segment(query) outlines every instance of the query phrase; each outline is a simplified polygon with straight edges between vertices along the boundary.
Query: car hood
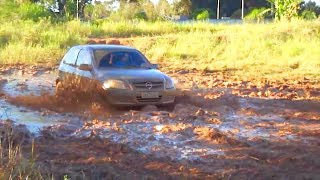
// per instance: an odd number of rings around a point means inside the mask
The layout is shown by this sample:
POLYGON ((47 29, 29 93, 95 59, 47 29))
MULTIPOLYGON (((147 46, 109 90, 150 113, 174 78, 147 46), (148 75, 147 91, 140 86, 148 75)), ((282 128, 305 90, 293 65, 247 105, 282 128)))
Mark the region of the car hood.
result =
POLYGON ((95 73, 98 80, 102 82, 108 79, 118 79, 125 80, 130 82, 141 81, 154 81, 163 82, 165 79, 166 75, 158 70, 154 69, 129 69, 109 68, 107 69, 99 70, 95 73))

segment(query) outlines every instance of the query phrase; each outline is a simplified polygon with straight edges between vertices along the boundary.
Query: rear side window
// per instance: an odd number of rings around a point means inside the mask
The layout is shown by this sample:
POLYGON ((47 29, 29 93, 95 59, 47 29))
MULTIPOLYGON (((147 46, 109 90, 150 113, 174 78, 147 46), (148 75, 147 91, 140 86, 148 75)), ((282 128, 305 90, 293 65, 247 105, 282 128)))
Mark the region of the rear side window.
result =
POLYGON ((89 52, 85 50, 81 50, 78 56, 78 58, 76 62, 77 67, 78 66, 82 64, 90 64, 91 66, 91 56, 89 52))
POLYGON ((75 48, 71 48, 64 57, 63 60, 64 63, 70 65, 75 65, 76 61, 77 58, 80 50, 75 48))

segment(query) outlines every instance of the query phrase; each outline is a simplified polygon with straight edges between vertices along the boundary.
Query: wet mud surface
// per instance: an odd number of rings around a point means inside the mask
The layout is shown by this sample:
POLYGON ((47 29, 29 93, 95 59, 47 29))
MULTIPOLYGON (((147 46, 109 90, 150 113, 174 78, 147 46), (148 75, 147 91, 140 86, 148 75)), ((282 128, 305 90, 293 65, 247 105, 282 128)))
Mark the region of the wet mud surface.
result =
POLYGON ((320 179, 320 83, 307 78, 292 81, 288 80, 274 82, 262 80, 252 81, 247 81, 221 73, 173 72, 168 72, 175 80, 180 92, 175 105, 172 109, 164 107, 146 106, 148 107, 115 109, 107 106, 101 101, 76 101, 72 105, 64 102, 65 97, 58 97, 54 95, 54 79, 57 72, 53 69, 31 67, 23 69, 5 68, 1 70, 0 89, 0 119, 5 120, 10 119, 18 126, 25 126, 33 135, 36 140, 36 150, 39 156, 38 162, 48 169, 57 177, 67 174, 75 178, 89 177, 98 179, 104 177, 119 179, 164 178, 179 178, 264 179, 320 179))

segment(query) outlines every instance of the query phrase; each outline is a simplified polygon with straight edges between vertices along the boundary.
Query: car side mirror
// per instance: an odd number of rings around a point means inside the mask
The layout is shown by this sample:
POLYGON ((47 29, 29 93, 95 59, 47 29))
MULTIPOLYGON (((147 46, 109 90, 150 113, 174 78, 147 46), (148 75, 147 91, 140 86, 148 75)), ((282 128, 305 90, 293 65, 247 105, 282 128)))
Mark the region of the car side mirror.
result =
POLYGON ((90 71, 92 70, 92 66, 88 64, 81 64, 78 68, 79 70, 90 71))
POLYGON ((159 65, 157 64, 152 64, 152 68, 155 69, 159 69, 159 65))

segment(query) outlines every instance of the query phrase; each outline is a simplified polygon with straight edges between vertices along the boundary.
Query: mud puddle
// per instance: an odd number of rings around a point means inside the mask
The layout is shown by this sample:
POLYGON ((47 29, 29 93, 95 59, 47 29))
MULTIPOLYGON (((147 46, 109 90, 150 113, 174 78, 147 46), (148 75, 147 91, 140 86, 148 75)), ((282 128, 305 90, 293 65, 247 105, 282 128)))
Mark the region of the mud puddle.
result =
MULTIPOLYGON (((185 107, 190 114, 185 115, 177 113, 179 110, 171 112, 163 111, 146 112, 134 111, 128 112, 121 116, 106 118, 96 119, 87 123, 70 136, 83 137, 89 137, 93 135, 110 140, 117 143, 125 144, 134 149, 146 154, 150 154, 156 157, 178 161, 207 162, 212 162, 216 160, 208 157, 224 156, 227 148, 231 146, 247 146, 254 145, 256 140, 271 141, 296 142, 307 144, 311 142, 318 142, 317 137, 307 136, 300 136, 290 131, 283 133, 284 128, 294 125, 300 128, 298 121, 294 124, 295 120, 288 121, 280 114, 269 113, 262 115, 253 114, 249 115, 241 111, 241 109, 255 108, 258 112, 262 108, 251 104, 244 99, 240 98, 238 99, 240 106, 238 110, 232 110, 219 116, 214 109, 205 110, 192 105, 181 105, 180 107, 185 107)), ((320 131, 320 122, 311 124, 314 131, 320 131)))
MULTIPOLYGON (((61 124, 61 125, 70 123, 72 121, 80 122, 80 117, 77 116, 70 113, 60 113, 54 112, 44 108, 40 109, 35 109, 33 108, 20 106, 11 104, 6 98, 2 98, 4 99, 0 99, 0 119, 4 120, 9 119, 13 121, 17 124, 23 124, 27 127, 30 132, 38 134, 43 127, 50 126, 57 124, 61 124)), ((54 72, 46 72, 36 76, 31 74, 21 75, 13 73, 13 74, 2 75, 1 78, 5 80, 2 86, 2 92, 8 96, 12 97, 33 95, 31 96, 40 96, 43 94, 52 94, 54 90, 53 85, 55 79, 56 73, 54 72)))
POLYGON ((1 101, 0 99, 0 119, 4 120, 8 119, 13 121, 17 124, 21 124, 26 125, 26 126, 30 132, 35 133, 37 134, 42 128, 46 126, 50 126, 56 124, 68 124, 71 120, 74 121, 79 121, 79 117, 75 117, 70 114, 61 114, 46 110, 38 111, 33 110, 25 107, 20 107, 13 105, 2 99, 1 101))
POLYGON ((5 94, 7 94, 11 96, 32 95, 38 95, 38 96, 44 93, 51 93, 55 92, 53 87, 55 81, 56 73, 52 72, 53 73, 48 73, 36 76, 30 75, 23 75, 23 76, 15 74, 2 76, 3 79, 6 79, 7 82, 3 85, 2 90, 5 94))
POLYGON ((146 154, 150 154, 160 158, 167 158, 171 160, 183 160, 196 161, 198 160, 205 161, 205 156, 214 155, 222 155, 223 153, 222 146, 207 143, 198 139, 199 137, 194 134, 195 132, 194 126, 190 123, 176 122, 178 121, 168 118, 168 112, 155 112, 160 115, 155 115, 148 113, 143 113, 137 112, 136 116, 132 118, 131 114, 126 114, 122 117, 115 118, 111 118, 107 120, 94 120, 85 124, 84 127, 76 131, 72 136, 83 137, 87 137, 94 134, 102 138, 106 138, 117 143, 125 144, 134 149, 146 154), (118 120, 123 118, 124 118, 122 122, 118 120))

